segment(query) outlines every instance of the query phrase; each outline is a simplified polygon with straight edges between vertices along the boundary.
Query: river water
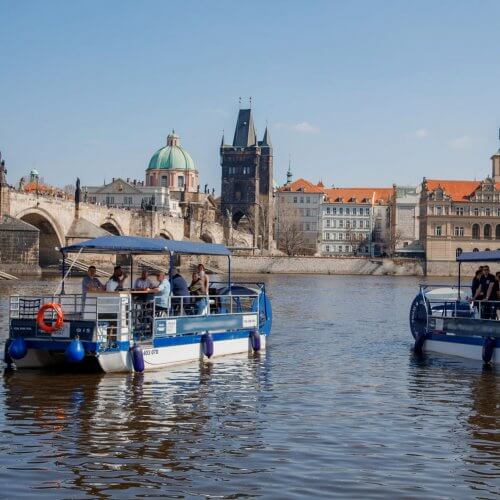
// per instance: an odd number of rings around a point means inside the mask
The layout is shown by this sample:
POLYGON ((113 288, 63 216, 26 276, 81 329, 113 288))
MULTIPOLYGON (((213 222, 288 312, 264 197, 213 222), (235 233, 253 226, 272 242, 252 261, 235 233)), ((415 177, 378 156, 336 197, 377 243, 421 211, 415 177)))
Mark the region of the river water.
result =
MULTIPOLYGON (((213 363, 194 363, 143 375, 57 375, 38 372, 14 372, 0 380, 0 497, 46 498, 208 496, 226 497, 259 496, 278 498, 326 497, 377 498, 497 498, 500 494, 500 373, 475 362, 435 355, 417 360, 412 354, 407 320, 409 305, 417 289, 418 278, 346 276, 276 276, 262 276, 273 296, 274 324, 267 351, 252 357, 244 355, 215 359, 213 363)), ((7 335, 7 294, 54 290, 55 281, 42 281, 0 282, 0 327, 2 339, 7 335)))

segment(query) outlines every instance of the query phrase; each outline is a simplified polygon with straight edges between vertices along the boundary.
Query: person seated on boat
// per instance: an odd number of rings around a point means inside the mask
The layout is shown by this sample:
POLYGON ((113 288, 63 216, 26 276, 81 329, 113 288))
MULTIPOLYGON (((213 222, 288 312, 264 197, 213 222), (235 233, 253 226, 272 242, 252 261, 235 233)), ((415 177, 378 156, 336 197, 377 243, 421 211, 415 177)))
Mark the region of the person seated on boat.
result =
POLYGON ((485 265, 482 269, 482 274, 479 280, 479 286, 473 298, 475 300, 481 301, 480 314, 480 319, 489 319, 491 316, 491 307, 489 302, 487 302, 488 298, 495 280, 495 276, 490 273, 489 266, 485 265))
POLYGON ((113 274, 109 279, 106 284, 106 291, 108 292, 123 291, 124 287, 124 282, 127 276, 122 270, 121 266, 115 266, 113 274))
POLYGON ((189 287, 189 292, 194 298, 195 309, 194 313, 199 315, 204 314, 206 311, 207 304, 206 291, 203 280, 197 271, 192 274, 192 281, 189 287))
POLYGON ((171 289, 169 281, 165 279, 165 273, 160 271, 157 275, 157 279, 158 283, 156 287, 152 289, 155 295, 155 305, 156 309, 160 312, 164 312, 169 310, 169 303, 170 293, 171 289))
POLYGON ((190 295, 187 283, 180 273, 180 268, 176 268, 172 271, 170 281, 172 290, 171 294, 175 297, 183 297, 182 299, 178 298, 172 298, 171 301, 174 315, 182 314, 182 309, 189 310, 189 306, 191 305, 191 300, 189 296, 190 295))
POLYGON ((146 291, 154 287, 152 282, 148 277, 148 275, 147 270, 143 269, 141 273, 141 276, 135 280, 134 284, 133 289, 137 291, 146 291))
POLYGON ((88 269, 87 274, 82 281, 82 296, 86 296, 87 292, 102 291, 106 288, 104 286, 96 276, 96 267, 92 265, 88 269))

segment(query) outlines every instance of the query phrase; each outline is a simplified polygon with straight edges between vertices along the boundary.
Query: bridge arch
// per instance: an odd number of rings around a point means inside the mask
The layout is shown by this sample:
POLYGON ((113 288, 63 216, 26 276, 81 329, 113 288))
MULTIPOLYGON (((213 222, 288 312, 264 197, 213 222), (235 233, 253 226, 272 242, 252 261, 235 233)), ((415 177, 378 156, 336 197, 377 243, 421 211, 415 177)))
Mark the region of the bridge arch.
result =
POLYGON ((169 240, 173 240, 174 238, 173 236, 169 231, 165 230, 161 230, 159 234, 159 237, 169 240))
POLYGON ((63 246, 65 241, 64 232, 57 221, 44 209, 34 207, 22 211, 16 215, 16 217, 36 227, 39 231, 39 266, 46 267, 50 265, 58 264, 60 258, 60 254, 56 247, 59 248, 63 246))
POLYGON ((107 231, 113 235, 117 236, 121 236, 125 234, 124 233, 122 229, 115 219, 107 217, 105 220, 101 225, 100 227, 106 231, 107 231))

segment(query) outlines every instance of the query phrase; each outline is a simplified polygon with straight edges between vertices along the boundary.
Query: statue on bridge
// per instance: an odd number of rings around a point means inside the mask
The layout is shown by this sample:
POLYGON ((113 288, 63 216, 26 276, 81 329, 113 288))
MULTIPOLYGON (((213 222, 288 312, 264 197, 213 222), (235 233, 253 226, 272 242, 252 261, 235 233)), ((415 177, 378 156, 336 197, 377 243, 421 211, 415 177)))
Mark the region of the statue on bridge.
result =
POLYGON ((7 185, 7 180, 6 178, 7 170, 5 166, 5 161, 2 157, 1 151, 0 153, 0 186, 5 185, 7 185))

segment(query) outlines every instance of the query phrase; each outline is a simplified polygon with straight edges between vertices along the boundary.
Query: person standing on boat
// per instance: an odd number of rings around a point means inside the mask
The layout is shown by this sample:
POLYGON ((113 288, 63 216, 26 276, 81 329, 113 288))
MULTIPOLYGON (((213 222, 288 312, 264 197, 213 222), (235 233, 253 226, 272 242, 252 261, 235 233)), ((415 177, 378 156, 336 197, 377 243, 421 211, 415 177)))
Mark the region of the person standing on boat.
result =
POLYGON ((195 309, 195 314, 202 315, 206 310, 206 300, 204 287, 203 282, 197 271, 192 274, 192 281, 189 287, 190 294, 194 297, 195 309))
POLYGON ((155 294, 155 306, 157 310, 164 311, 168 311, 169 307, 170 293, 171 289, 169 281, 165 279, 165 273, 160 271, 157 275, 158 285, 152 290, 155 294))
POLYGON ((473 296, 474 300, 481 300, 480 315, 480 319, 490 319, 491 315, 491 304, 487 302, 491 293, 495 280, 495 276, 490 273, 489 266, 485 265, 482 269, 482 274, 479 280, 479 286, 474 297, 473 296))
POLYGON ((209 279, 205 269, 204 265, 200 263, 197 267, 197 272, 199 277, 202 284, 202 294, 206 296, 204 297, 197 302, 198 314, 206 314, 206 309, 208 305, 209 287, 209 279))
POLYGON ((82 295, 85 296, 89 292, 104 290, 105 288, 104 286, 96 276, 96 267, 92 265, 88 269, 87 274, 82 281, 82 295))
POLYGON ((121 266, 115 266, 113 274, 109 279, 106 284, 106 291, 109 292, 122 291, 124 288, 124 282, 127 276, 122 270, 121 266))
POLYGON ((182 314, 182 310, 191 304, 191 301, 187 283, 180 273, 180 269, 176 267, 173 271, 170 279, 172 292, 171 292, 173 297, 179 297, 177 298, 172 298, 172 305, 175 316, 176 315, 182 314), (181 296, 184 299, 180 299, 181 296))

